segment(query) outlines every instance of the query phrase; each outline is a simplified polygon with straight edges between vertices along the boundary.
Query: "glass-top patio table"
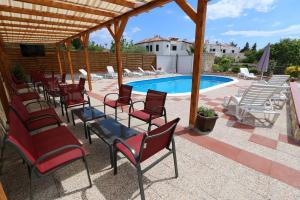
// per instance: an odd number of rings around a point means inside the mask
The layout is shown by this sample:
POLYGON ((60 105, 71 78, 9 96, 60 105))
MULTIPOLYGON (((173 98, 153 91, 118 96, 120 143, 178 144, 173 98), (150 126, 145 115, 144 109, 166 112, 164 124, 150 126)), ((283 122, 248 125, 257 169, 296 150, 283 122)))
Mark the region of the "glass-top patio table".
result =
POLYGON ((89 107, 83 107, 71 110, 71 112, 73 124, 75 127, 75 121, 74 119, 76 115, 84 124, 85 136, 86 140, 88 137, 87 130, 87 126, 86 122, 92 121, 96 119, 103 118, 101 117, 106 117, 106 116, 103 112, 99 110, 94 107, 90 106, 92 107, 87 106, 89 107))
POLYGON ((91 132, 94 133, 108 145, 110 153, 110 158, 112 168, 113 166, 113 145, 115 138, 120 138, 124 140, 129 138, 138 134, 139 132, 133 129, 129 128, 122 124, 111 118, 106 118, 108 119, 98 120, 94 123, 90 123, 87 127, 89 140, 90 144, 92 143, 91 138, 91 132))

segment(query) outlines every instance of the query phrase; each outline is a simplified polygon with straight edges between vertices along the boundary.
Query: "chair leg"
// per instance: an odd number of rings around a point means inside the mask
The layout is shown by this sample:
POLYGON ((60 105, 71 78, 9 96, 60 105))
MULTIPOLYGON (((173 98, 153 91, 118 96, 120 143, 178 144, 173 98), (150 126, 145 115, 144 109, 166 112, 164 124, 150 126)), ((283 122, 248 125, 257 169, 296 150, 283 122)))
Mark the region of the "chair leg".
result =
POLYGON ((87 130, 89 142, 91 144, 92 144, 91 135, 90 127, 88 125, 87 130))
POLYGON ((111 168, 114 168, 114 156, 113 158, 114 147, 110 145, 109 146, 110 156, 111 168))
POLYGON ((65 106, 65 110, 67 118, 67 122, 69 123, 70 122, 68 113, 66 104, 65 106))
POLYGON ((74 127, 75 125, 75 123, 74 114, 71 110, 71 114, 73 125, 74 127))
POLYGON ((62 116, 64 116, 64 108, 63 110, 64 105, 62 101, 60 101, 61 108, 62 116))
POLYGON ((152 123, 151 125, 151 119, 148 126, 148 132, 151 131, 151 127, 152 123))
POLYGON ((129 115, 128 121, 128 125, 129 129, 130 127, 131 123, 130 125, 131 121, 131 116, 129 115))
POLYGON ((143 186, 142 173, 141 168, 139 163, 136 167, 137 167, 138 182, 139 184, 141 199, 144 200, 145 200, 144 190, 143 186))
POLYGON ((172 146, 173 158, 174 162, 175 174, 175 178, 179 177, 178 176, 178 170, 177 161, 176 150, 174 138, 172 140, 172 146))
POLYGON ((3 158, 5 149, 6 141, 6 137, 7 137, 5 134, 2 142, 1 150, 0 165, 0 174, 2 174, 2 170, 4 163, 4 159, 3 158))
POLYGON ((106 105, 104 103, 104 113, 106 116, 106 105))
POLYGON ((115 119, 117 122, 117 108, 115 108, 115 119))
POLYGON ((167 115, 166 114, 164 115, 165 123, 167 123, 167 115))
POLYGON ((113 160, 114 174, 115 176, 117 173, 117 151, 115 147, 113 150, 113 160))
POLYGON ((89 170, 85 156, 83 158, 83 162, 84 162, 87 174, 89 182, 89 187, 92 187, 92 184, 90 175, 89 170))
POLYGON ((27 164, 29 179, 29 196, 30 200, 34 199, 33 198, 32 191, 32 173, 31 166, 30 168, 27 164))

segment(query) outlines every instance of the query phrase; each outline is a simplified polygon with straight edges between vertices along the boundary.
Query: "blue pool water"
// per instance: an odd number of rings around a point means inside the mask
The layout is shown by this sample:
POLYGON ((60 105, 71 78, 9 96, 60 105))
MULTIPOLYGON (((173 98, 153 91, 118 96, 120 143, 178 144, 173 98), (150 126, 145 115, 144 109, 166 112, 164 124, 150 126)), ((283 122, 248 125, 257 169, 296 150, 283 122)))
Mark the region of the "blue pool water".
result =
MULTIPOLYGON (((149 89, 150 89, 167 92, 169 94, 186 93, 190 93, 191 91, 192 80, 192 76, 176 76, 174 77, 160 78, 147 80, 135 81, 127 83, 127 85, 129 85, 133 86, 133 91, 145 93, 149 89)), ((204 89, 208 88, 233 81, 233 79, 227 77, 213 76, 202 75, 200 83, 200 89, 204 89)))

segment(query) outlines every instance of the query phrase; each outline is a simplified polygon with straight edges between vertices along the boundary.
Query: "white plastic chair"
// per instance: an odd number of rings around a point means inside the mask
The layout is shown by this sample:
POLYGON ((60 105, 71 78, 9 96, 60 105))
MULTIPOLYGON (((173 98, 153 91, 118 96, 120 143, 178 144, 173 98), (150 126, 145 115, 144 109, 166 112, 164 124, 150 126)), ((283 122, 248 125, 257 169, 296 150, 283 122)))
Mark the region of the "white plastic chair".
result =
POLYGON ((133 76, 142 76, 143 74, 138 72, 132 71, 126 68, 124 68, 124 72, 125 70, 124 75, 126 76, 130 76, 128 77, 133 76))
POLYGON ((111 66, 107 66, 107 72, 106 77, 112 78, 116 78, 117 77, 117 73, 115 73, 114 68, 111 66))
POLYGON ((238 73, 238 77, 243 77, 245 79, 249 79, 247 78, 252 79, 256 79, 257 78, 254 74, 249 72, 248 68, 240 68, 240 73, 238 73))
POLYGON ((161 70, 156 70, 151 64, 150 66, 155 74, 159 75, 160 74, 164 74, 167 73, 161 70))
MULTIPOLYGON (((93 73, 90 73, 91 79, 94 80, 98 80, 103 79, 103 76, 93 73)), ((86 77, 87 79, 87 73, 85 69, 79 69, 79 71, 85 79, 86 77)))
POLYGON ((155 72, 152 72, 148 70, 144 70, 140 67, 137 68, 142 72, 140 73, 143 73, 145 75, 155 75, 155 72))

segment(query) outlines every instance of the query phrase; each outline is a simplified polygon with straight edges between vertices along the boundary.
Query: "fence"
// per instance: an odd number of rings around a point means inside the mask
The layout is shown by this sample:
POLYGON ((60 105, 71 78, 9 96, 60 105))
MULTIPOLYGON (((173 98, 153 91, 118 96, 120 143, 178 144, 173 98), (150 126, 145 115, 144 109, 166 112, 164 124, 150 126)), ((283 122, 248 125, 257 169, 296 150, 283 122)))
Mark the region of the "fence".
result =
MULTIPOLYGON (((185 55, 162 55, 164 56, 159 55, 158 57, 157 55, 157 68, 160 68, 165 71, 169 73, 175 73, 188 74, 192 73, 193 65, 193 61, 194 57, 193 56, 185 55)), ((206 53, 204 53, 203 62, 204 66, 203 71, 209 72, 212 71, 212 66, 214 62, 214 54, 206 53)))
MULTIPOLYGON (((25 70, 27 72, 34 70, 41 70, 47 72, 54 71, 55 73, 59 73, 58 58, 57 60, 56 50, 53 48, 45 48, 45 57, 23 57, 21 54, 20 48, 7 48, 6 51, 9 60, 12 66, 18 64, 22 66, 25 70)), ((123 68, 127 68, 131 70, 137 70, 137 67, 142 67, 145 69, 151 70, 150 65, 156 66, 156 55, 152 54, 137 54, 122 54, 122 62, 123 68)), ((116 59, 115 54, 108 52, 89 52, 89 59, 92 72, 106 72, 106 66, 111 65, 116 69, 116 59)), ((74 72, 78 72, 78 69, 86 65, 84 63, 83 51, 71 51, 71 55, 72 63, 74 68, 74 72)), ((61 51, 60 54, 63 72, 69 72, 69 63, 67 57, 66 51, 61 51)))

